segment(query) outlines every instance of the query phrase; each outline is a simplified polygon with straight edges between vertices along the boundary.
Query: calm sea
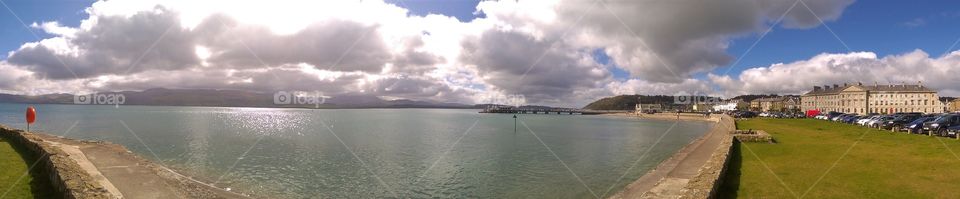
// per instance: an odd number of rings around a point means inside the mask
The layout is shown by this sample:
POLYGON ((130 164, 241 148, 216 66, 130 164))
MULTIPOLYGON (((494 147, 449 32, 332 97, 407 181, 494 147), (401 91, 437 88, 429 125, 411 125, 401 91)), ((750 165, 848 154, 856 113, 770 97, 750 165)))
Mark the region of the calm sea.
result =
MULTIPOLYGON (((597 195, 609 195, 618 191, 710 128, 711 123, 644 120, 609 116, 555 115, 521 115, 515 132, 513 114, 480 114, 475 110, 425 109, 349 109, 327 110, 256 108, 63 105, 35 105, 38 111, 37 122, 31 130, 80 139, 109 141, 125 146, 135 153, 183 173, 240 192, 273 198, 369 198, 376 197, 427 198, 594 198, 591 190, 597 195)), ((17 128, 24 128, 24 104, 0 104, 0 123, 17 128)))

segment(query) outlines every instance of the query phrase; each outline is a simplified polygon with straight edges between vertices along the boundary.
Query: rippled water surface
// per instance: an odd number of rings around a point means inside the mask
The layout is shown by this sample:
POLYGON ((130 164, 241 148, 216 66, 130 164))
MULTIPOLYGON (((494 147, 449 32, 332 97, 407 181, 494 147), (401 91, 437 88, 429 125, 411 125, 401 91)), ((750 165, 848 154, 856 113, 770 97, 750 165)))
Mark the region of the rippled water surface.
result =
MULTIPOLYGON (((709 123, 642 120, 609 116, 549 115, 519 115, 520 122, 515 133, 512 114, 480 114, 475 110, 426 109, 358 109, 324 110, 252 108, 133 106, 37 105, 38 119, 32 130, 79 139, 103 140, 121 144, 138 154, 184 173, 240 192, 273 198, 360 198, 383 197, 420 198, 591 198, 615 193, 711 127, 709 123)), ((26 104, 0 104, 0 123, 17 128, 24 128, 23 115, 26 104)))

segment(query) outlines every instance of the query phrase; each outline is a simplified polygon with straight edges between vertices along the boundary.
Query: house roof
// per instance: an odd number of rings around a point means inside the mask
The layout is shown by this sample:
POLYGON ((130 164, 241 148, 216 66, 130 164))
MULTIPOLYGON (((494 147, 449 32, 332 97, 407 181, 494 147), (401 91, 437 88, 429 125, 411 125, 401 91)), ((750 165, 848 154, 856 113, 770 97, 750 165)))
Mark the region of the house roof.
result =
POLYGON ((785 101, 793 99, 796 99, 796 96, 782 96, 780 97, 772 97, 756 99, 755 101, 760 102, 770 102, 781 101, 785 101))
POLYGON ((931 89, 922 85, 848 85, 844 86, 830 87, 812 90, 803 95, 816 95, 833 94, 837 94, 852 87, 856 89, 861 90, 873 92, 936 92, 931 89))

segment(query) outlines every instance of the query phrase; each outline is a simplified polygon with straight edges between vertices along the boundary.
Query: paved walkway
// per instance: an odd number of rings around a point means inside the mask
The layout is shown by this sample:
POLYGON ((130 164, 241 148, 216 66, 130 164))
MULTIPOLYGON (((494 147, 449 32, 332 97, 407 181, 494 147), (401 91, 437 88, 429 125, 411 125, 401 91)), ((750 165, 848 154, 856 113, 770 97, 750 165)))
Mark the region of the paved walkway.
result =
POLYGON ((81 169, 92 176, 96 182, 104 187, 109 193, 117 198, 123 198, 123 193, 107 179, 77 146, 71 145, 67 145, 57 142, 45 141, 51 145, 59 148, 66 153, 69 158, 78 163, 81 169))
POLYGON ((120 145, 92 142, 86 142, 60 138, 48 135, 36 134, 42 137, 48 142, 56 144, 63 149, 89 173, 94 174, 95 178, 103 179, 108 191, 119 191, 123 198, 144 199, 189 198, 246 198, 246 196, 223 190, 178 174, 170 170, 132 154, 120 145))
MULTIPOLYGON (((680 150, 670 158, 660 164, 654 169, 627 186, 624 190, 609 198, 677 198, 682 194, 682 190, 689 180, 696 176, 705 163, 709 160, 714 152, 721 143, 728 132, 734 128, 732 118, 724 116, 716 125, 702 137, 692 142, 680 150)), ((719 115, 714 115, 713 117, 717 118, 722 117, 719 115)))

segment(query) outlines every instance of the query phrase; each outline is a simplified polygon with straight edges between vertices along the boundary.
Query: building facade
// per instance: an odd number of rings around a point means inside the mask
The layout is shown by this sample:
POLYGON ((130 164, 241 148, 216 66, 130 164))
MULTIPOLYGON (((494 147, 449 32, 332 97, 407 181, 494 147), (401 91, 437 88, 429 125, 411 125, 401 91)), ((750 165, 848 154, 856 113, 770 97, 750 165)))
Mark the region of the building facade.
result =
POLYGON ((947 111, 952 112, 960 112, 960 99, 955 99, 949 102, 948 101, 947 111))
POLYGON ((759 99, 755 99, 749 102, 749 104, 748 109, 754 111, 762 111, 761 104, 762 104, 760 100, 759 99))
POLYGON ((635 111, 639 113, 645 112, 649 111, 662 112, 664 111, 663 106, 660 104, 637 104, 635 107, 635 111))
POLYGON ((801 110, 800 104, 801 99, 796 96, 782 96, 780 97, 774 97, 762 98, 754 100, 756 106, 756 110, 761 111, 796 112, 801 110))
POLYGON ((865 114, 873 113, 886 114, 902 112, 942 113, 945 108, 941 101, 940 103, 938 93, 922 85, 864 85, 859 83, 850 85, 844 84, 843 86, 837 85, 814 86, 813 90, 801 96, 801 106, 802 110, 818 110, 822 112, 828 112, 832 111, 848 113, 865 114))

